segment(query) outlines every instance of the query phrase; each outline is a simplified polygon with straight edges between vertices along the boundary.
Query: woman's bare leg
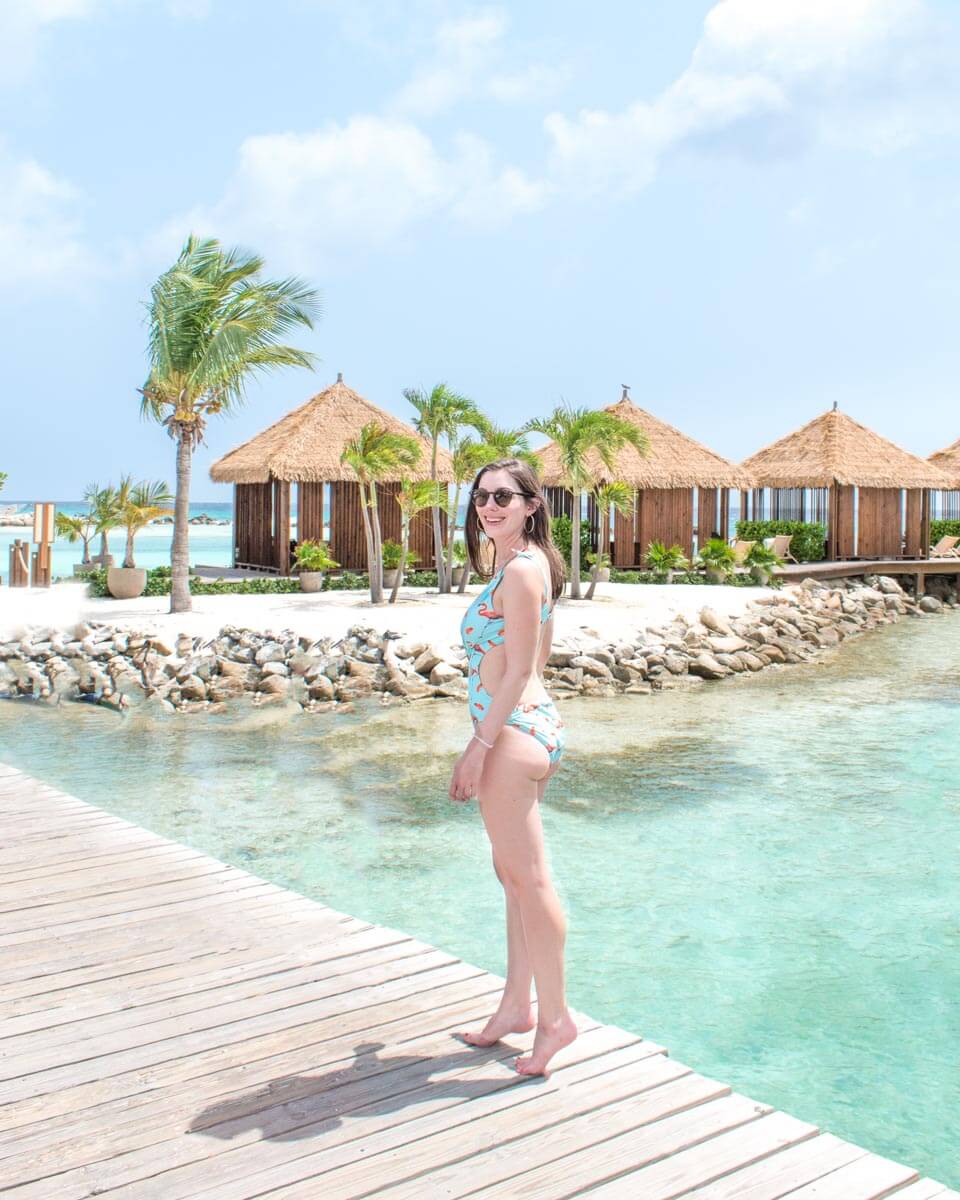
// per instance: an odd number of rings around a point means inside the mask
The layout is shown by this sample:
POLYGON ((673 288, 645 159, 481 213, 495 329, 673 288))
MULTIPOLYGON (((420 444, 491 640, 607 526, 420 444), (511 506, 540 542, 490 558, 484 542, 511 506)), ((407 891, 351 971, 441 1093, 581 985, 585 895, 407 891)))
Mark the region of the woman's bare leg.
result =
POLYGON ((567 1011, 564 990, 563 951, 567 924, 551 881, 545 856, 538 801, 543 793, 550 766, 544 747, 527 735, 508 726, 499 736, 495 750, 488 755, 480 788, 480 807, 504 886, 519 911, 528 961, 537 985, 538 1009, 537 1033, 532 1054, 516 1059, 516 1070, 526 1074, 543 1074, 553 1054, 576 1038, 576 1027, 567 1011))

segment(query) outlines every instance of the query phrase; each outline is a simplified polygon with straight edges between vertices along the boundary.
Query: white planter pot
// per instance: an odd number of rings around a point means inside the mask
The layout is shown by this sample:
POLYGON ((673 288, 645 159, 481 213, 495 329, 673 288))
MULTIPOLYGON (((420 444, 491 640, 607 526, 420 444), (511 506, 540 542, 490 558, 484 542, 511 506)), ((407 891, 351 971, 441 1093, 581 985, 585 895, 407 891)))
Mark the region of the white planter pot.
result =
POLYGON ((145 589, 147 576, 146 569, 108 566, 107 571, 107 589, 115 599, 127 600, 139 597, 145 589))
POLYGON ((91 561, 84 563, 77 563, 73 564, 73 574, 76 576, 90 574, 98 569, 98 563, 91 561))
POLYGON ((606 583, 610 581, 610 568, 602 568, 597 574, 597 581, 601 583, 606 583))
POLYGON ((383 586, 386 588, 392 588, 396 581, 400 568, 390 569, 383 568, 383 586))
POLYGON ((754 582, 761 586, 768 586, 770 579, 770 573, 768 569, 763 567, 754 565, 749 568, 749 572, 754 582))
POLYGON ((91 556, 90 562, 91 562, 93 569, 108 568, 112 566, 115 560, 113 555, 108 554, 107 556, 95 555, 91 556))
POLYGON ((323 583, 325 576, 325 572, 321 571, 304 571, 299 571, 300 587, 301 591, 307 593, 316 593, 322 590, 323 583))
POLYGON ((706 567, 706 574, 708 581, 712 584, 722 584, 726 582, 727 577, 726 572, 721 569, 716 568, 706 567))
POLYGON ((454 566, 452 570, 452 582, 453 586, 459 587, 463 577, 465 566, 462 565, 458 566, 454 566))

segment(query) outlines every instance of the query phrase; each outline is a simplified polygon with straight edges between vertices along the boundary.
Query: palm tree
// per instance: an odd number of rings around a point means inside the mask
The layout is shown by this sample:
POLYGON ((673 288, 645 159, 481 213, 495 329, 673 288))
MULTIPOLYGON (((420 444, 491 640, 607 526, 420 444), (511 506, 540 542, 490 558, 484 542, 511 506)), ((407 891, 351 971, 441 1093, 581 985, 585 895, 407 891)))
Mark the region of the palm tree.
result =
POLYGON ((111 530, 118 527, 121 523, 116 489, 109 485, 102 488, 94 483, 87 487, 83 498, 90 507, 90 514, 95 526, 95 534, 101 536, 99 557, 101 567, 105 569, 108 564, 109 552, 108 535, 111 530))
POLYGON ((231 412, 244 401, 246 383, 254 376, 282 366, 313 367, 315 355, 283 344, 279 340, 296 325, 311 329, 319 308, 318 293, 296 277, 275 281, 260 278, 264 260, 236 249, 224 249, 217 240, 189 236, 176 262, 153 284, 149 306, 149 374, 142 390, 141 415, 159 420, 177 444, 175 508, 171 562, 172 566, 171 612, 189 611, 191 603, 189 588, 189 493, 193 451, 203 438, 207 420, 212 415, 231 412))
MULTIPOLYGON (((451 445, 451 453, 455 488, 453 501, 448 510, 448 532, 446 552, 446 569, 452 578, 455 539, 458 528, 457 522, 459 514, 460 498, 463 485, 471 481, 479 469, 492 458, 489 446, 472 438, 467 434, 455 439, 451 445)), ((469 577, 470 564, 466 562, 459 589, 462 593, 466 585, 465 580, 469 577)))
POLYGON ((366 541, 371 599, 372 604, 383 604, 382 561, 382 539, 376 493, 376 481, 399 470, 416 466, 420 456, 420 446, 414 438, 391 432, 377 422, 371 422, 363 426, 357 438, 346 445, 341 456, 341 461, 352 469, 358 480, 366 541))
POLYGON ((91 565, 90 554, 90 544, 96 534, 96 523, 91 513, 84 513, 73 515, 58 511, 55 518, 56 535, 64 537, 70 545, 82 540, 83 546, 81 566, 87 566, 91 565))
POLYGON ((594 490, 595 503, 601 516, 601 534, 597 553, 591 574, 591 580, 585 599, 592 600, 605 557, 609 555, 611 509, 615 509, 625 516, 632 515, 635 505, 635 490, 620 480, 599 485, 594 490))
POLYGON ((168 506, 174 499, 165 482, 159 481, 133 483, 132 476, 122 476, 117 492, 117 503, 120 514, 120 522, 126 529, 126 543, 123 567, 132 569, 136 566, 134 558, 134 540, 136 533, 151 521, 160 516, 170 515, 171 510, 168 506))
POLYGON ((400 507, 401 515, 401 557, 391 593, 389 603, 396 603, 407 561, 411 522, 420 511, 436 507, 442 500, 440 495, 441 485, 431 480, 412 482, 408 480, 402 480, 397 494, 395 498, 400 507))
POLYGON ((482 444, 488 453, 486 461, 509 458, 516 458, 527 463, 537 471, 541 462, 535 452, 531 450, 524 429, 516 429, 500 426, 485 419, 478 429, 482 444))
MULTIPOLYGON (((485 421, 475 404, 466 397, 454 391, 441 382, 428 393, 421 389, 404 389, 403 395, 419 414, 413 423, 416 430, 431 441, 431 464, 430 479, 436 481, 438 477, 437 461, 440 438, 446 437, 450 445, 458 437, 461 427, 466 426, 479 430, 479 423, 485 421)), ((450 576, 446 568, 440 514, 442 505, 438 502, 433 511, 433 521, 435 556, 438 579, 438 592, 450 592, 450 576)))
POLYGON ((2 490, 7 478, 7 474, 4 472, 0 472, 0 490, 2 490))
POLYGON ((645 453, 649 445, 646 435, 636 426, 606 411, 597 411, 560 404, 549 417, 532 420, 524 428, 529 431, 544 434, 556 444, 559 454, 564 488, 573 495, 570 598, 580 599, 580 518, 583 493, 596 484, 589 462, 589 454, 594 451, 605 469, 612 473, 615 468, 615 456, 625 445, 632 445, 641 453, 645 453))

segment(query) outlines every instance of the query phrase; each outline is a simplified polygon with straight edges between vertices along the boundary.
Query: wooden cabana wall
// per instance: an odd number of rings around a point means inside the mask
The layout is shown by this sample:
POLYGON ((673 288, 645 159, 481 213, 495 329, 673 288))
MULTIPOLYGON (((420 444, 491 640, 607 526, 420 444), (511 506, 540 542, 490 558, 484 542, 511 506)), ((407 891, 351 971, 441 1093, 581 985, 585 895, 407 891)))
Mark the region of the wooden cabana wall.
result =
MULTIPOLYGON (((266 483, 235 484, 235 565, 288 575, 292 564, 291 552, 290 482, 273 480, 266 483)), ((329 542, 330 555, 346 570, 366 571, 368 564, 359 486, 355 481, 330 483, 329 542)), ((297 485, 298 540, 324 540, 324 484, 320 482, 302 482, 297 485)), ((401 514, 395 499, 400 483, 378 484, 378 508, 383 539, 401 540, 401 514)), ((410 548, 421 569, 431 569, 434 556, 432 514, 427 511, 418 514, 411 525, 410 548)), ((446 514, 441 512, 441 529, 446 536, 446 514)))
POLYGON ((635 511, 628 517, 617 511, 614 519, 613 562, 616 567, 632 567, 642 565, 647 548, 652 541, 661 541, 668 546, 679 543, 688 557, 693 555, 693 524, 694 492, 693 488, 644 488, 635 492, 635 511))
POLYGON ((930 492, 926 488, 856 487, 852 485, 836 485, 828 488, 760 488, 741 493, 741 516, 751 519, 818 521, 826 525, 826 559, 833 561, 928 557, 930 542, 930 492))

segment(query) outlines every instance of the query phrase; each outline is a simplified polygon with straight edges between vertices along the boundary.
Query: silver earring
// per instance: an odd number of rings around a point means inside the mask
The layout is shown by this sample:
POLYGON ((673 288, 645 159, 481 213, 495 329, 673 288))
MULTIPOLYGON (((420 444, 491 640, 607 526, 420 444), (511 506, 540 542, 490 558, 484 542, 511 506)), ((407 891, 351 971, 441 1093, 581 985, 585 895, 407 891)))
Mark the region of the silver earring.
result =
POLYGON ((533 514, 528 514, 528 516, 524 523, 524 528, 526 532, 531 533, 533 532, 535 525, 535 520, 533 514), (531 522, 528 527, 527 521, 531 522))

